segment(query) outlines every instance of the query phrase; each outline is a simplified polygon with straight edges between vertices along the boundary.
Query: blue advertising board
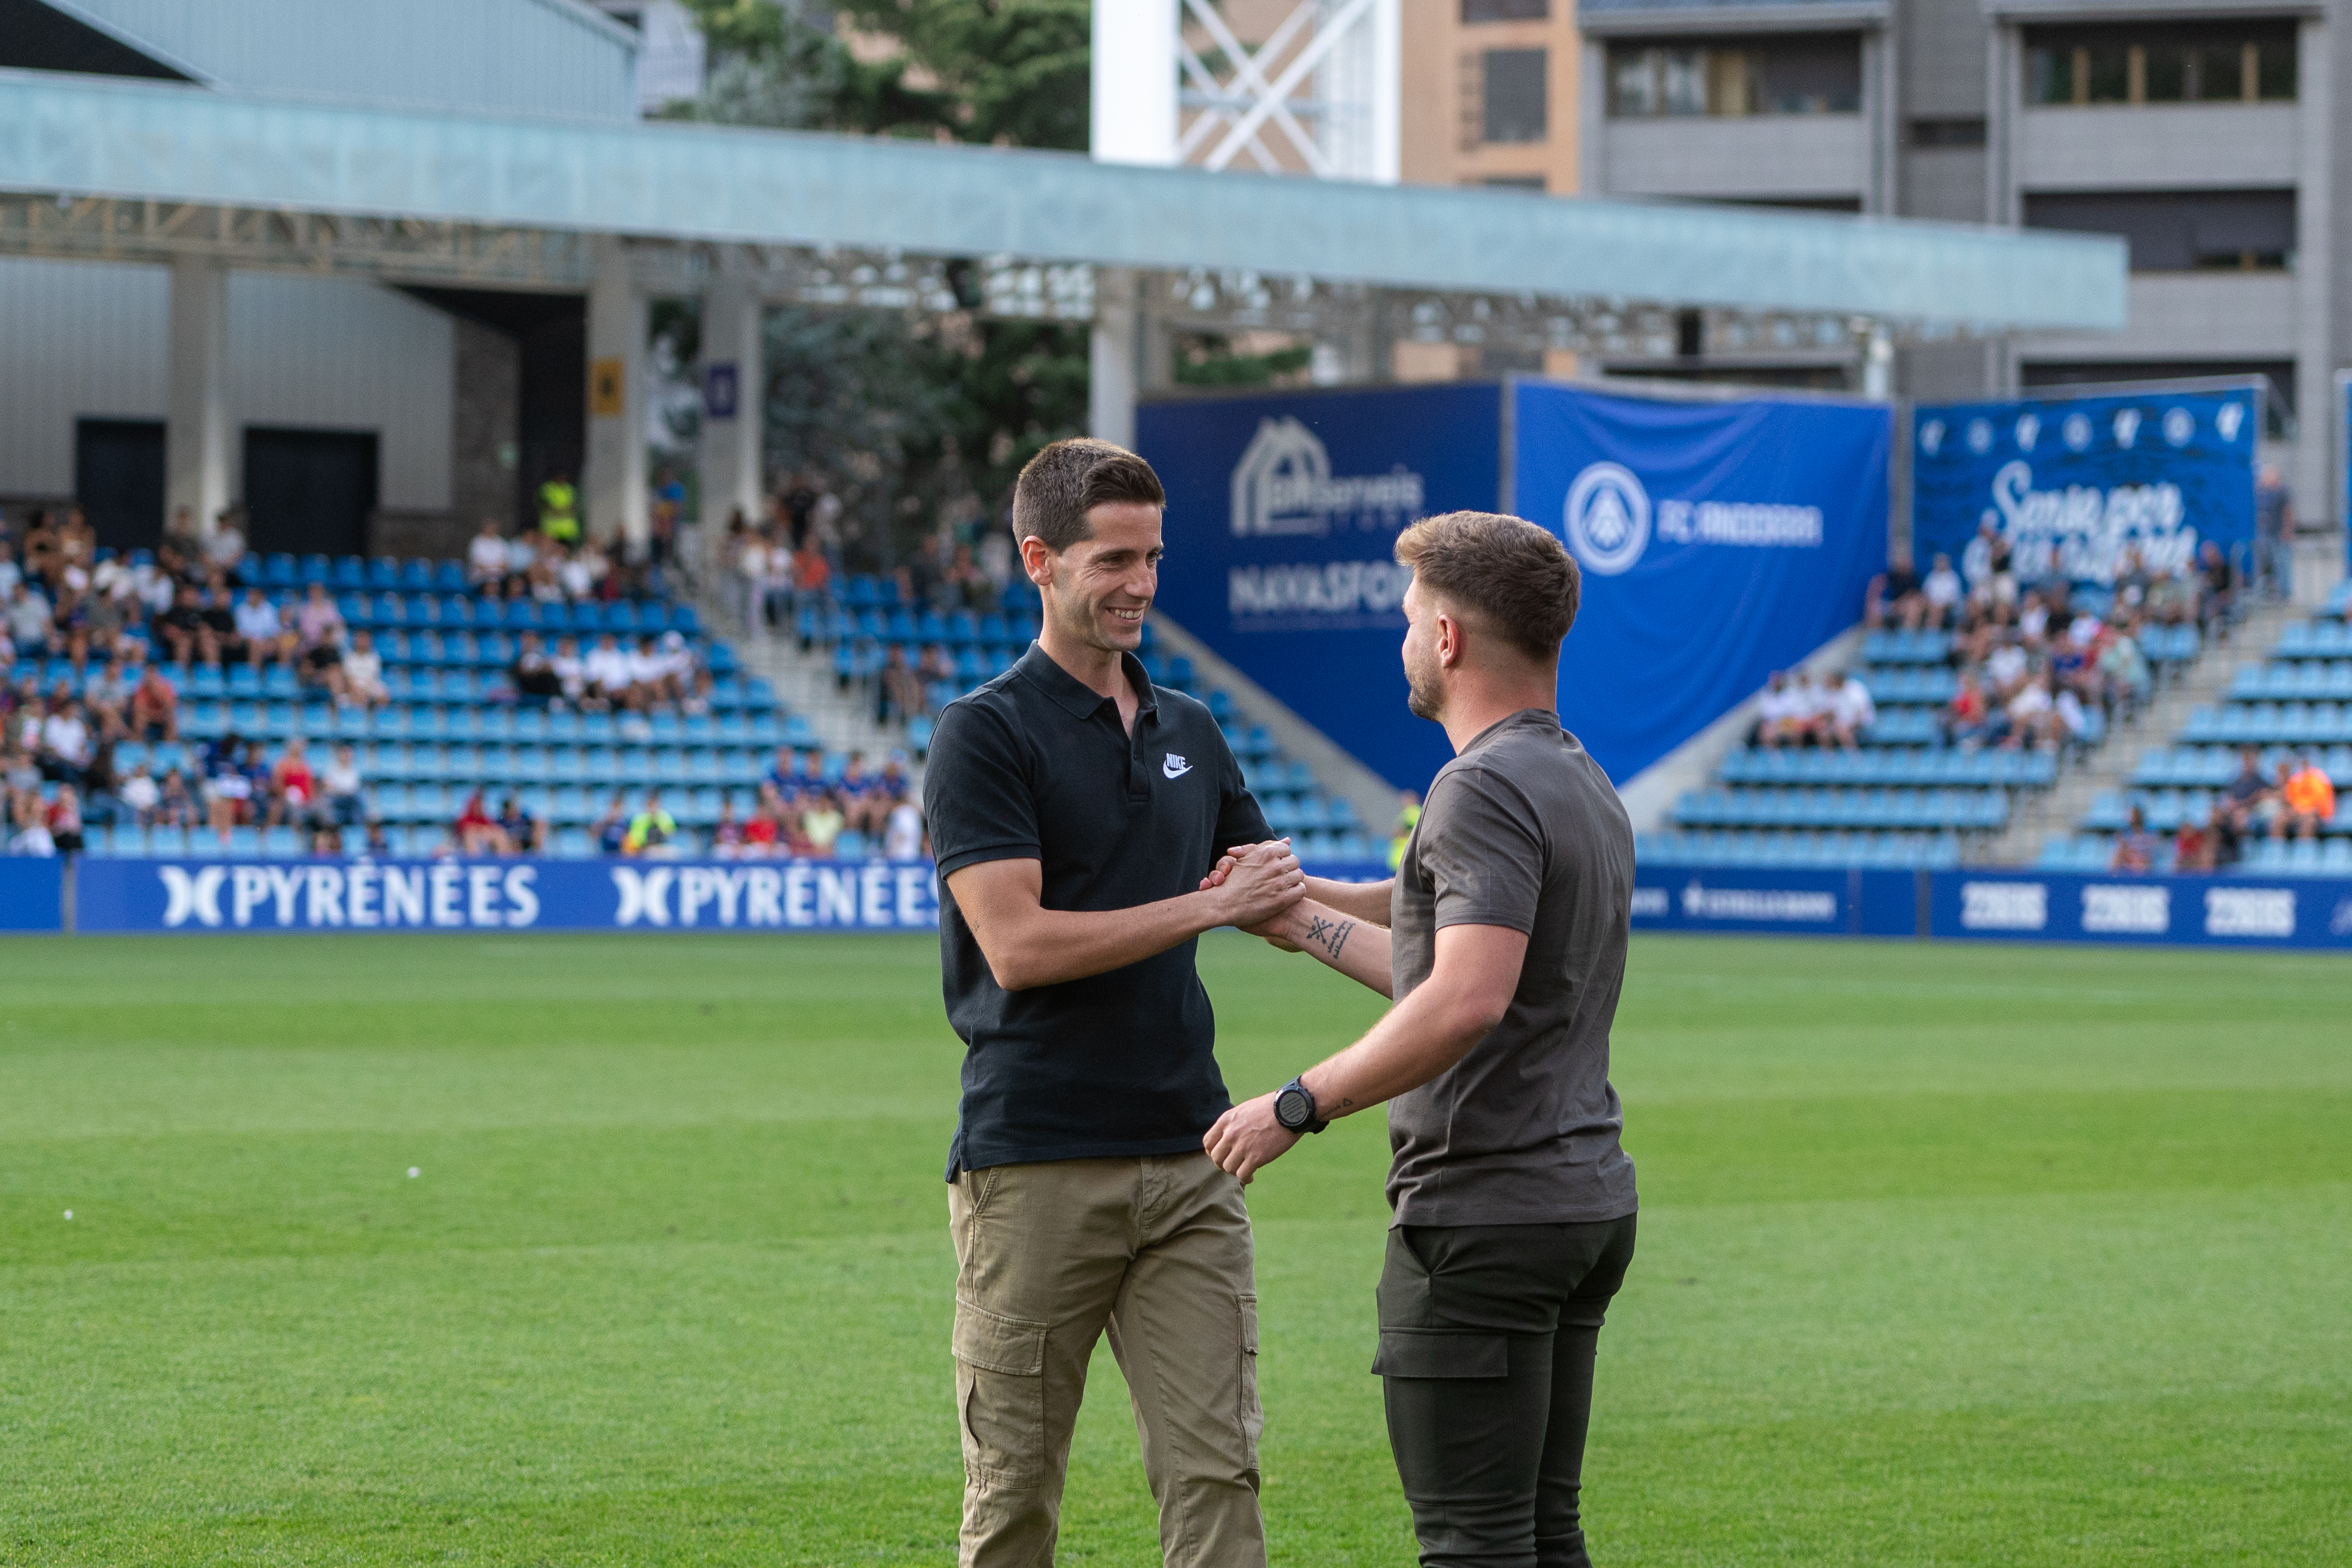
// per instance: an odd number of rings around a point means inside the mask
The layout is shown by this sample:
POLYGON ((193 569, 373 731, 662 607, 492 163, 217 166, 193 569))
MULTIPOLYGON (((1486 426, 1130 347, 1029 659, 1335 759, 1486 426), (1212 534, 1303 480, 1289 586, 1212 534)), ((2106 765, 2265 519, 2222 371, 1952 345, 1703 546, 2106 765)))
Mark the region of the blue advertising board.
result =
POLYGON ((1917 928, 1916 874, 1885 870, 1669 867, 1638 867, 1631 912, 1633 931, 1813 935, 1916 936, 1917 928))
POLYGON ((1781 395, 1724 400, 1604 393, 1563 384, 1513 382, 1210 398, 1145 405, 1138 413, 1138 445, 1170 492, 1158 607, 1393 785, 1420 790, 1452 753, 1440 730, 1408 715, 1399 652, 1407 574, 1393 563, 1394 537, 1415 518, 1459 509, 1511 510, 1566 537, 1585 565, 1585 603, 1563 667, 1562 715, 1614 780, 1636 773, 1858 617, 1864 584, 1884 563, 1892 417, 1886 406, 1781 395))
POLYGON ((1930 933, 1936 939, 2084 941, 2143 944, 2352 949, 2352 881, 2294 878, 2081 876, 1984 870, 1935 874, 1929 897, 1930 933))
POLYGON ((75 865, 76 929, 81 931, 187 931, 562 930, 929 931, 938 928, 936 879, 930 862, 573 860, 436 860, 425 861, 82 858, 75 865))
POLYGON ((2263 395, 2259 379, 2173 390, 2158 384, 2108 393, 1919 405, 1913 412, 1912 538, 1923 574, 1936 552, 1948 553, 1972 583, 1983 574, 1986 550, 1970 551, 1985 524, 2008 539, 2021 583, 2060 574, 2075 580, 2112 584, 2128 548, 2159 572, 2183 565, 2210 540, 2229 552, 2254 537, 2253 489, 2263 395))
POLYGON ((1421 789, 1452 754, 1442 730, 1409 716, 1399 651, 1405 623, 1400 604, 1410 575, 1392 560, 1395 537, 1412 520, 1453 510, 1495 510, 1501 491, 1500 385, 1491 383, 1173 401, 1138 408, 1138 448, 1158 471, 1169 496, 1158 606, 1350 753, 1400 787, 1421 789))
POLYGON ((1561 534, 1582 566, 1582 605, 1563 653, 1559 700, 1562 721, 1621 784, 1859 618, 1868 580, 1885 567, 1892 423, 1886 405, 1805 397, 1696 401, 1610 395, 1555 384, 1513 384, 1511 511, 1561 534))
POLYGON ((62 861, 55 857, 0 857, 0 931, 58 931, 61 922, 62 861))

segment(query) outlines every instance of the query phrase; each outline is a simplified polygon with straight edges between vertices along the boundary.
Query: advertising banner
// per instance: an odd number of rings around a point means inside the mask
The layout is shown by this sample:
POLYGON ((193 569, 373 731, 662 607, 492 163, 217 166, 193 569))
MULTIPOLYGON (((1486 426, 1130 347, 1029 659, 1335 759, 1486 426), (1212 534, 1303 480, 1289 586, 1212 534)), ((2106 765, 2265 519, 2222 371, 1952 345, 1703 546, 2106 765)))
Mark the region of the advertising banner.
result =
POLYGON ((1521 381, 1513 384, 1511 511, 1561 534, 1582 566, 1582 607, 1564 650, 1559 699, 1563 721, 1621 785, 1761 687, 1771 671, 1790 665, 1859 620, 1867 582, 1885 566, 1892 419, 1886 405, 1803 398, 1687 400, 1611 395, 1563 385, 1521 381))
POLYGON ((1495 510, 1500 492, 1500 386, 1490 383, 1172 401, 1138 408, 1138 446, 1169 491, 1158 606, 1349 753, 1401 788, 1421 789, 1453 753, 1440 728, 1409 716, 1399 650, 1406 622, 1399 606, 1409 577, 1392 560, 1396 535, 1414 519, 1452 510, 1495 510))
POLYGON ((1917 932, 1916 873, 1853 869, 1775 869, 1660 867, 1637 868, 1631 922, 1633 931, 1737 932, 1757 934, 1913 936, 1917 932))
POLYGON ((2082 941, 2148 944, 2352 949, 2352 882, 2298 878, 2101 877, 1984 870, 1934 874, 1929 897, 1931 935, 1937 939, 2082 941))
POLYGON ((62 860, 55 858, 0 857, 0 932, 58 931, 61 922, 62 860))
POLYGON ((569 860, 185 860, 82 858, 76 865, 76 928, 81 931, 145 931, 582 930, 910 931, 937 929, 936 876, 929 862, 569 860))
POLYGON ((2229 552, 2254 537, 2253 489, 2263 395, 2259 379, 2174 390, 2159 385, 2075 396, 2059 395, 1991 402, 1916 405, 1913 413, 1913 537, 1918 569, 1925 574, 1935 552, 1947 553, 1972 583, 1984 574, 1987 551, 1976 542, 1986 524, 2009 541, 2021 584, 2058 573, 2076 581, 2113 583, 2127 549, 2136 549, 2153 569, 2164 573, 2192 560, 2207 540, 2229 552))

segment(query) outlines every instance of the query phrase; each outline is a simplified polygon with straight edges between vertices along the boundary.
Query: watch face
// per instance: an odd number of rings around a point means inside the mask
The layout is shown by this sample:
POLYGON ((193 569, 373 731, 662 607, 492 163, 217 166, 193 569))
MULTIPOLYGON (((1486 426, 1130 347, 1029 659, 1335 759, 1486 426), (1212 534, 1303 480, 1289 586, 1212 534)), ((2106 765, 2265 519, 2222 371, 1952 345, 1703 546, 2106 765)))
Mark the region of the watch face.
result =
POLYGON ((1306 1125, 1310 1114, 1308 1098, 1297 1089, 1286 1088, 1277 1095, 1275 1104, 1275 1110, 1278 1122, 1286 1129, 1295 1131, 1306 1125))

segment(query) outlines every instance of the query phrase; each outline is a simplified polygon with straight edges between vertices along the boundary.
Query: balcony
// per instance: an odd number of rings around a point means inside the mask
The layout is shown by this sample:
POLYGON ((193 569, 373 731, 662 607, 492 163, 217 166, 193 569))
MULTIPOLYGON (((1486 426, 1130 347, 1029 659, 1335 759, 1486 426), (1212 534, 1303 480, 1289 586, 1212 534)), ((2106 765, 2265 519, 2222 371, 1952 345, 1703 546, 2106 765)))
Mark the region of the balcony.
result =
POLYGON ((2217 271, 2134 274, 2127 283, 2128 324, 2121 333, 2027 339, 2020 346, 2027 357, 2038 361, 2121 358, 2287 360, 2298 357, 2295 275, 2281 271, 2240 273, 2217 271))
POLYGON ((2292 185, 2299 174, 2298 106, 2294 103, 2026 107, 2017 117, 2012 164, 2019 187, 2031 190, 2182 189, 2292 185))
POLYGON ((1693 117, 1684 118, 1613 118, 1604 121, 1603 177, 1609 194, 1722 199, 1863 199, 1867 189, 1871 159, 1866 118, 1859 113, 1693 117))

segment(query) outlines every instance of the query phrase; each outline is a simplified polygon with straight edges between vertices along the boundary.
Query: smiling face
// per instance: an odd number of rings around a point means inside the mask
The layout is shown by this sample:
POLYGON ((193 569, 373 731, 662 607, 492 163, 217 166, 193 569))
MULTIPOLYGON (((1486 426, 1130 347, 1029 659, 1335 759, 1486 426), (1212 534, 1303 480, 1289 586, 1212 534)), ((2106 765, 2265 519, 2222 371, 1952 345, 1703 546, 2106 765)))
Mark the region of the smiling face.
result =
POLYGON ((1144 616, 1156 595, 1158 566, 1163 552, 1160 507, 1139 502, 1105 502, 1089 509, 1087 515, 1090 533, 1056 555, 1034 535, 1022 542, 1025 567, 1043 592, 1045 612, 1061 640, 1098 652, 1125 653, 1139 647, 1144 616))

